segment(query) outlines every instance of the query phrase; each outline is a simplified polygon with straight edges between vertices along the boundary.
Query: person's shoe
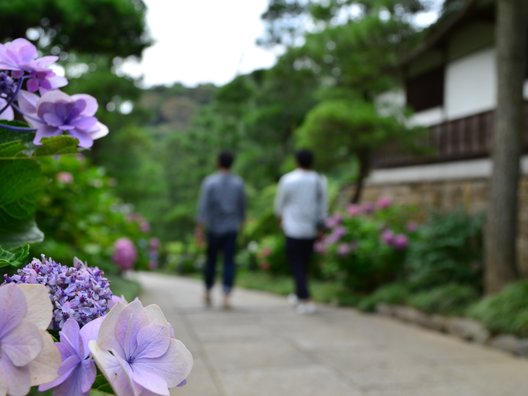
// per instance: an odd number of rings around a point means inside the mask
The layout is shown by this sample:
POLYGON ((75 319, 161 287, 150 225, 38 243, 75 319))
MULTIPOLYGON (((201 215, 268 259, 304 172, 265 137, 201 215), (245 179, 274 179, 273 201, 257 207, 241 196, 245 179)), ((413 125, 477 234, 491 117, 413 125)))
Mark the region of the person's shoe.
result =
POLYGON ((212 305, 212 301, 210 292, 206 292, 204 296, 204 303, 206 307, 211 307, 212 305))
POLYGON ((310 302, 300 302, 296 307, 296 312, 299 314, 304 315, 308 315, 313 314, 317 312, 317 308, 314 303, 310 302))
POLYGON ((296 306, 298 303, 298 297, 294 293, 290 293, 287 297, 287 299, 288 303, 292 306, 296 306))
POLYGON ((232 307, 230 302, 230 298, 228 294, 226 294, 224 295, 223 304, 223 309, 226 310, 230 310, 232 307))

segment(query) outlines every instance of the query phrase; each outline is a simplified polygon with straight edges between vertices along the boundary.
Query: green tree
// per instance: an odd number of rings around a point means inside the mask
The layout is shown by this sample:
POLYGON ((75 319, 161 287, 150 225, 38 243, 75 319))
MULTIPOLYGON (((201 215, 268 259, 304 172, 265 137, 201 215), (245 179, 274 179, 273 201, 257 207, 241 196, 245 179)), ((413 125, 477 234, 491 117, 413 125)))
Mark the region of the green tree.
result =
POLYGON ((350 202, 359 202, 365 178, 369 175, 372 154, 375 148, 390 140, 407 141, 411 142, 415 140, 417 129, 410 129, 396 117, 391 115, 380 116, 377 109, 372 103, 359 100, 330 100, 321 102, 318 106, 311 110, 302 126, 296 131, 298 143, 313 150, 322 169, 331 170, 345 163, 350 165, 352 157, 356 159, 358 166, 356 188, 350 202))
POLYGON ((12 39, 29 35, 32 40, 36 40, 40 48, 50 50, 54 54, 66 56, 63 52, 65 47, 70 52, 104 55, 111 57, 117 57, 140 56, 143 49, 150 45, 150 41, 145 32, 145 6, 142 0, 11 0, 0 2, 0 37, 7 39, 12 39))

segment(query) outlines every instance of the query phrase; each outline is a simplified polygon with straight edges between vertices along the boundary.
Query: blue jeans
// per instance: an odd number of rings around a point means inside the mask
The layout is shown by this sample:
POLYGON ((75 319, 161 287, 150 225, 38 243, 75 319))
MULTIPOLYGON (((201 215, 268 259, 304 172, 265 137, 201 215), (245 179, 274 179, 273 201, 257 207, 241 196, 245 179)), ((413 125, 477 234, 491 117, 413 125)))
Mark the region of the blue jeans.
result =
POLYGON ((229 294, 233 288, 235 272, 235 264, 234 259, 236 247, 237 232, 229 232, 224 234, 207 233, 207 258, 204 270, 204 277, 206 289, 209 291, 213 286, 216 278, 216 266, 218 253, 223 253, 223 290, 225 294, 229 294))

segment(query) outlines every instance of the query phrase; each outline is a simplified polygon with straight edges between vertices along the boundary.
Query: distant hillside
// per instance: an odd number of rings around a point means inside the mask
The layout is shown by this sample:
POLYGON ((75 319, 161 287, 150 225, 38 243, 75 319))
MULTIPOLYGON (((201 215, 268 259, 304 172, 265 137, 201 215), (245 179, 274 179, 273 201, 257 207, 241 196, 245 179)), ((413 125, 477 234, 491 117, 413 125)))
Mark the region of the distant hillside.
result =
POLYGON ((201 85, 191 89, 180 84, 176 84, 170 87, 159 86, 145 90, 139 102, 139 106, 145 109, 152 114, 151 125, 176 130, 182 130, 188 127, 193 117, 198 111, 202 107, 210 103, 217 88, 213 84, 201 85))

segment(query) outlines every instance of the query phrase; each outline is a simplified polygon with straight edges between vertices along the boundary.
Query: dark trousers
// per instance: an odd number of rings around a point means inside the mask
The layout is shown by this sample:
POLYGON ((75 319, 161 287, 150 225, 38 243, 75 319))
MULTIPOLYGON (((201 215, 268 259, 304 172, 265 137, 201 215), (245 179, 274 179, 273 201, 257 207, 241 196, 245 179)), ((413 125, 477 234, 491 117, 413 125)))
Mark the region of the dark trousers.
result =
POLYGON ((286 257, 294 279, 297 297, 302 300, 310 299, 310 295, 308 287, 308 276, 310 263, 312 258, 315 239, 299 239, 286 237, 286 257))
POLYGON ((228 232, 230 233, 221 234, 207 233, 207 258, 204 270, 204 277, 206 288, 209 291, 213 286, 215 281, 217 257, 220 252, 223 254, 223 287, 224 293, 229 294, 233 288, 235 272, 235 264, 234 259, 236 246, 237 232, 228 232))

